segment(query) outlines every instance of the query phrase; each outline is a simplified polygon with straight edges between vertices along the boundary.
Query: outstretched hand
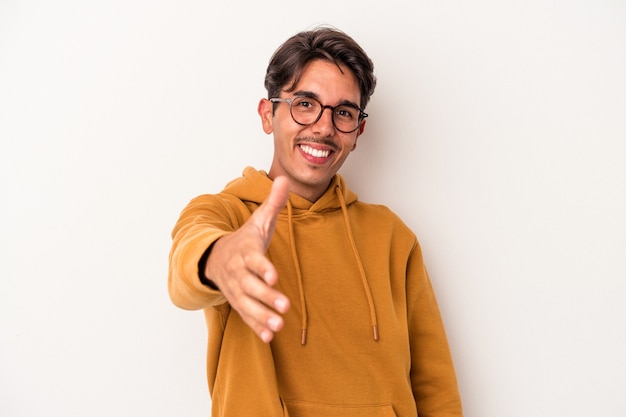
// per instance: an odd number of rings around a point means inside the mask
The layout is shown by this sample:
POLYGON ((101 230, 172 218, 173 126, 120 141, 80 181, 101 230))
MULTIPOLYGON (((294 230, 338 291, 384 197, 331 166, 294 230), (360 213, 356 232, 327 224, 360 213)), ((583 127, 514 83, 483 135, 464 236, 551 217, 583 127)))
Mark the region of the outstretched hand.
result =
POLYGON ((285 325, 281 315, 289 310, 290 304, 286 296, 273 288, 278 280, 277 270, 265 255, 274 232, 278 215, 285 205, 289 197, 288 181, 283 177, 278 177, 274 181, 270 194, 243 226, 236 231, 217 240, 213 246, 206 265, 205 276, 216 284, 229 303, 264 342, 270 342, 276 332, 285 325))

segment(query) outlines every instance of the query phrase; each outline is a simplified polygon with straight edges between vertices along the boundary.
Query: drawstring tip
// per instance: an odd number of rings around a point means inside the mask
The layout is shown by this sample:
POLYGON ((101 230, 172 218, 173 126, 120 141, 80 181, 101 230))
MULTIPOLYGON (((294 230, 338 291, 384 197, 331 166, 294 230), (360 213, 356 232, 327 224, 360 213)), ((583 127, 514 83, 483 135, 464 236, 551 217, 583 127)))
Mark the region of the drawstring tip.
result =
POLYGON ((379 340, 379 336, 377 324, 372 326, 373 330, 374 340, 377 341, 379 340))
POLYGON ((307 329, 302 329, 301 338, 301 344, 304 345, 306 344, 307 336, 307 329))

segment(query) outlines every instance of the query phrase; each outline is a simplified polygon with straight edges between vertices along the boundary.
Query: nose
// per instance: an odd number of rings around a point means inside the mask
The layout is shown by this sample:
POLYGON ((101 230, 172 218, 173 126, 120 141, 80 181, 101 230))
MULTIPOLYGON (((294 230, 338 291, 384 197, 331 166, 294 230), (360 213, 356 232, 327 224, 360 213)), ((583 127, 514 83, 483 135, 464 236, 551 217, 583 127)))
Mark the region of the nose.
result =
POLYGON ((332 136, 335 132, 335 128, 333 120, 333 110, 330 106, 322 107, 322 112, 318 120, 313 124, 312 128, 314 133, 318 133, 322 136, 332 136), (326 110, 330 110, 327 113, 326 110))

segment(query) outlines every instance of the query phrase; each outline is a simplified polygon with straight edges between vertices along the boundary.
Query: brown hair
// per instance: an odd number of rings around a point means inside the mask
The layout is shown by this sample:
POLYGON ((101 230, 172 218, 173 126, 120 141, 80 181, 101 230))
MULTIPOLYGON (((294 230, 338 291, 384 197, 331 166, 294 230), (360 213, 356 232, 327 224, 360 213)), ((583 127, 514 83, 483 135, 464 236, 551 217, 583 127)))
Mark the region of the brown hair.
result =
POLYGON ((320 27, 313 30, 301 32, 291 37, 278 48, 272 57, 267 68, 265 80, 265 87, 268 92, 268 98, 277 97, 282 89, 290 84, 286 91, 292 91, 298 83, 305 68, 311 61, 318 60, 328 61, 346 67, 352 71, 358 82, 361 95, 360 106, 364 110, 375 88, 376 79, 373 73, 373 63, 362 48, 348 35, 337 29, 326 27, 320 27))

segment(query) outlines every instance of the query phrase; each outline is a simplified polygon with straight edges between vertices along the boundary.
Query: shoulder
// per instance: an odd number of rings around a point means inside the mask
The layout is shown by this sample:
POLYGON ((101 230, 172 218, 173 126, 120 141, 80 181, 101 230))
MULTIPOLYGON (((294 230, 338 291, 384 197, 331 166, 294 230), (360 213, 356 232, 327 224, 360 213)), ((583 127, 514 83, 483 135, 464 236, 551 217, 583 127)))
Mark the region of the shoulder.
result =
POLYGON ((365 215, 379 217, 383 220, 385 220, 403 223, 400 217, 391 209, 388 206, 380 204, 375 204, 363 202, 359 200, 351 204, 349 208, 356 212, 365 215))
POLYGON ((187 204, 187 209, 194 210, 204 210, 219 209, 240 207, 245 205, 242 200, 230 194, 220 193, 216 194, 203 194, 195 197, 187 204))
POLYGON ((202 194, 192 199, 185 208, 181 216, 187 218, 199 218, 198 222, 203 219, 217 221, 221 220, 230 224, 235 227, 242 225, 250 216, 256 207, 256 205, 252 205, 231 194, 221 192, 217 194, 202 194))
POLYGON ((403 233, 410 237, 415 235, 413 232, 400 217, 400 216, 387 206, 380 204, 374 204, 357 201, 350 205, 351 215, 355 220, 380 228, 381 230, 390 229, 397 233, 403 233))

